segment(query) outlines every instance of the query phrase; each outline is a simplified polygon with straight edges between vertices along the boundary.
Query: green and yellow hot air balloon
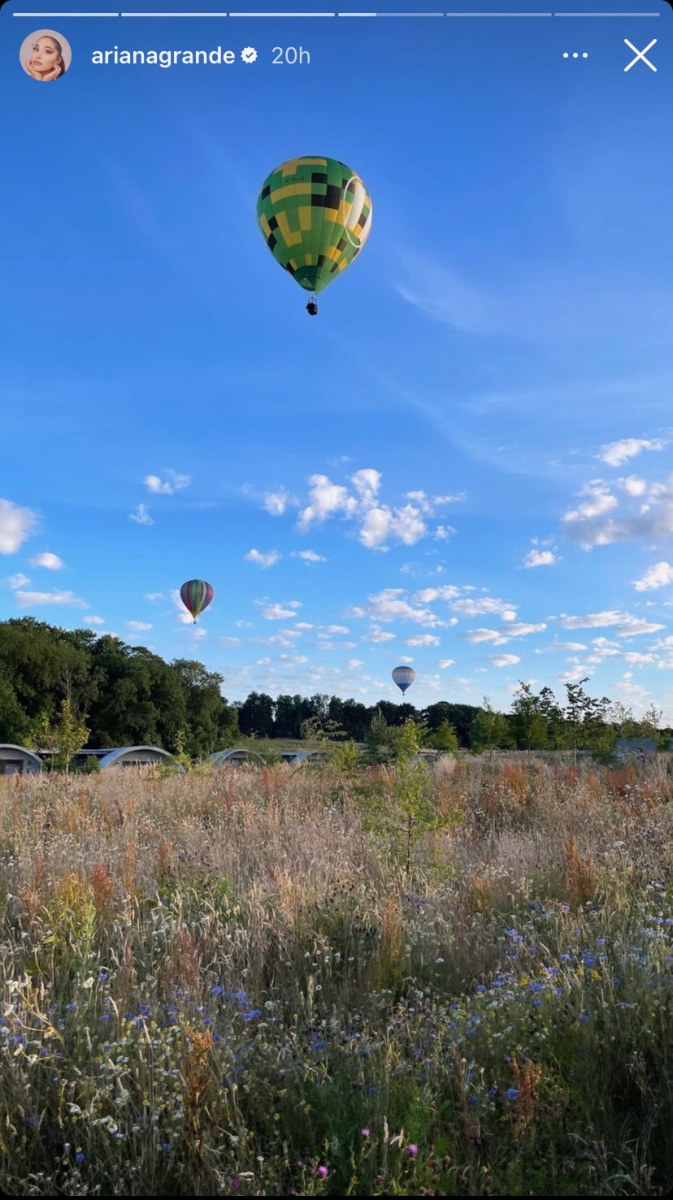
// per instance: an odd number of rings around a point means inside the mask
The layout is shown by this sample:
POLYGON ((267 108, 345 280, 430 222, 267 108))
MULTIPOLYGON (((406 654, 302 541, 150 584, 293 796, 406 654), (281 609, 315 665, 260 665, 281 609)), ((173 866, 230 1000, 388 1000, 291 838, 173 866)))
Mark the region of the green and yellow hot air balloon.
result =
POLYGON ((347 165, 333 158, 313 156, 293 159, 281 164, 266 179, 260 191, 257 204, 257 219, 264 238, 275 259, 303 289, 312 293, 306 310, 312 315, 318 314, 316 296, 347 268, 363 247, 369 235, 372 218, 372 200, 361 178, 347 165))

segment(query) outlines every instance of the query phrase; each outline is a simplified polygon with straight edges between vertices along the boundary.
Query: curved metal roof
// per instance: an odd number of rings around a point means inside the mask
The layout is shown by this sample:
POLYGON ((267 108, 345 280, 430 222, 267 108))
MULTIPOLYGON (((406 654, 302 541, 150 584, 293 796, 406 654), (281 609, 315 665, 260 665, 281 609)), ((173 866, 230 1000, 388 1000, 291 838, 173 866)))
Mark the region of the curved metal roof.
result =
POLYGON ((231 762, 249 762, 259 765, 266 765, 262 756, 256 752, 244 747, 232 748, 215 752, 208 757, 206 761, 211 764, 213 768, 221 766, 231 762))
MULTIPOLYGON (((158 760, 172 760, 173 755, 159 747, 144 745, 138 745, 136 746, 118 747, 103 756, 99 761, 102 769, 113 765, 121 760, 126 756, 141 751, 148 751, 158 756, 158 760)), ((180 764, 176 764, 176 769, 185 770, 180 764)), ((153 760, 149 759, 145 761, 151 762, 153 760)))
POLYGON ((14 744, 4 743, 0 743, 0 757, 6 757, 1 753, 4 751, 17 751, 28 759, 31 764, 35 766, 39 772, 42 768, 42 761, 36 753, 26 747, 14 744))

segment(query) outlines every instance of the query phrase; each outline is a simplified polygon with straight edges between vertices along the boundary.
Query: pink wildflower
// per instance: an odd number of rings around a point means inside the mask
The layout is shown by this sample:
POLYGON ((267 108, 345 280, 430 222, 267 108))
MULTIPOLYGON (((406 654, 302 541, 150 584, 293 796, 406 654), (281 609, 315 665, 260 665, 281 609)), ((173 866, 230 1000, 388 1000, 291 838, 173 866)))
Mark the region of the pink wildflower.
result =
POLYGON ((416 1157, 418 1153, 418 1146, 414 1144, 410 1144, 408 1147, 408 1154, 412 1157, 416 1157))
POLYGON ((317 1173, 321 1179, 325 1179, 329 1176, 329 1171, 327 1167, 322 1165, 318 1167, 317 1173))

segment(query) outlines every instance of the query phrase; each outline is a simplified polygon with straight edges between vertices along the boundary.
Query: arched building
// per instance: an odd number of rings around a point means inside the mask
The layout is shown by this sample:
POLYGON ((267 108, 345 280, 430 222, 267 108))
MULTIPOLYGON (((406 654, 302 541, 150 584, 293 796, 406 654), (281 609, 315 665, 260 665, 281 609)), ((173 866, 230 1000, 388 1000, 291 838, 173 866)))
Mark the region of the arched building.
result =
POLYGON ((174 762, 173 757, 170 753, 160 748, 141 745, 142 746, 121 747, 112 749, 99 759, 100 769, 115 768, 147 767, 156 764, 174 765, 175 769, 184 772, 184 767, 180 764, 174 762))
POLYGON ((25 747, 11 744, 0 744, 0 775, 27 774, 39 774, 42 768, 42 764, 38 755, 25 747))

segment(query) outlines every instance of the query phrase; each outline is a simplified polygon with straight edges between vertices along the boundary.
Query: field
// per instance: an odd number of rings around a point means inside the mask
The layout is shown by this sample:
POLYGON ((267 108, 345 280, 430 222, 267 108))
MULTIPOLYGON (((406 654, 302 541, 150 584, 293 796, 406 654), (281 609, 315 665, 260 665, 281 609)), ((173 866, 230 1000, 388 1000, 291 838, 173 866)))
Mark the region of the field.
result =
POLYGON ((446 760, 436 766, 356 769, 345 760, 326 769, 250 768, 161 778, 126 772, 0 780, 0 965, 4 1001, 0 1021, 0 1188, 9 1195, 663 1195, 673 1188, 673 778, 662 758, 644 766, 604 767, 533 761, 529 764, 446 760))

